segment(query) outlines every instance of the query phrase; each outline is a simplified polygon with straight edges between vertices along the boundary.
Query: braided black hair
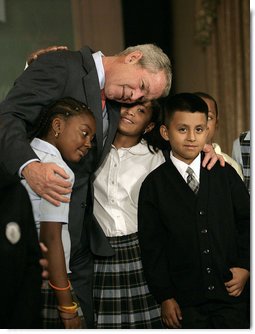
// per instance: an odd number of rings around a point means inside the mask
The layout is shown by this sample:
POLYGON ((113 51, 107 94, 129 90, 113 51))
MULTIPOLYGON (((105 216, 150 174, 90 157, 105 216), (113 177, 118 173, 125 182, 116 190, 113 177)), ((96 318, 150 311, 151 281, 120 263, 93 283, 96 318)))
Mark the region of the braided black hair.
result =
POLYGON ((75 116, 83 113, 92 116, 95 120, 95 117, 89 107, 85 104, 71 97, 66 97, 58 100, 49 105, 42 110, 42 114, 37 131, 35 133, 34 137, 42 138, 46 136, 49 132, 52 121, 56 116, 60 116, 66 119, 69 117, 75 116))

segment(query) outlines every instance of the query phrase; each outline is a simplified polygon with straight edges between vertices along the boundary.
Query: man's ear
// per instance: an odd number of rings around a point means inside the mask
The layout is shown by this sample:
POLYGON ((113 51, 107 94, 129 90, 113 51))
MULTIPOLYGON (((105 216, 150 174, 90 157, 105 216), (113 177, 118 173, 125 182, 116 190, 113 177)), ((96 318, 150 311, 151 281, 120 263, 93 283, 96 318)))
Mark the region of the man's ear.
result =
POLYGON ((141 51, 137 50, 138 51, 134 51, 125 56, 125 60, 124 61, 125 63, 134 64, 138 62, 143 56, 143 53, 141 51))
POLYGON ((160 128, 160 133, 163 139, 167 141, 169 141, 168 130, 166 126, 165 125, 161 125, 160 128))

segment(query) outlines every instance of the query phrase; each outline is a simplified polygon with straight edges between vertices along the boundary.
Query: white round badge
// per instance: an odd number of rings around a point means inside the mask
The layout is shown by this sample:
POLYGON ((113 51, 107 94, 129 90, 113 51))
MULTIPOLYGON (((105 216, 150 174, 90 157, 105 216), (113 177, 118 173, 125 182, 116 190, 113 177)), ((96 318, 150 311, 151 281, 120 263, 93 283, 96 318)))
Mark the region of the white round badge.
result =
POLYGON ((9 222, 6 226, 6 237, 12 244, 16 244, 20 239, 21 237, 21 233, 19 225, 15 222, 9 222))

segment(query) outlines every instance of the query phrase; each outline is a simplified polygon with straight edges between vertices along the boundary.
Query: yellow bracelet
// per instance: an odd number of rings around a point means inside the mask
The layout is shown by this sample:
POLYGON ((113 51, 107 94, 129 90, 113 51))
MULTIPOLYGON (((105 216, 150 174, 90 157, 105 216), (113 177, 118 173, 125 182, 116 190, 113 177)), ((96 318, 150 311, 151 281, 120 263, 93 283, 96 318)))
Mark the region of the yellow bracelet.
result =
POLYGON ((68 279, 68 284, 67 286, 62 288, 63 287, 58 287, 54 285, 49 281, 51 280, 48 280, 48 283, 52 289, 59 291, 64 291, 70 289, 70 282, 68 279))
POLYGON ((60 312, 73 314, 77 312, 78 307, 77 303, 73 302, 71 303, 74 305, 70 306, 57 306, 57 308, 60 312))

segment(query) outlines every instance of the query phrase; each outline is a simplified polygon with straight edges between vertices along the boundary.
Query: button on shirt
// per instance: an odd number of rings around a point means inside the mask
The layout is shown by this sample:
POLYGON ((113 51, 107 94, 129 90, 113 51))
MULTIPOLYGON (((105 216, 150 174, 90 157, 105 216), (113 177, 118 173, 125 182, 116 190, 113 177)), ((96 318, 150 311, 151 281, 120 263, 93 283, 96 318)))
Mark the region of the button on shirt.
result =
POLYGON ((105 234, 110 237, 126 235, 137 232, 137 212, 138 198, 141 184, 147 175, 153 170, 165 161, 164 157, 161 151, 153 155, 149 150, 146 142, 142 140, 140 143, 130 148, 122 148, 116 149, 113 145, 106 159, 96 173, 96 178, 94 182, 94 196, 95 200, 94 207, 94 214, 105 234))
MULTIPOLYGON (((40 228, 40 222, 62 222, 62 241, 65 255, 66 265, 67 272, 70 272, 69 267, 70 251, 71 247, 70 238, 68 227, 69 203, 61 203, 59 207, 52 204, 38 195, 32 190, 24 178, 21 182, 24 185, 28 192, 32 205, 34 217, 36 224, 37 229, 39 234, 40 228)), ((70 176, 68 180, 73 184, 74 182, 74 174, 72 171, 63 160, 60 153, 56 147, 52 145, 47 142, 35 137, 31 143, 31 146, 36 154, 40 158, 41 162, 47 163, 48 162, 55 163, 59 166, 64 169, 66 173, 70 176)), ((69 197, 71 195, 66 195, 69 197)))

